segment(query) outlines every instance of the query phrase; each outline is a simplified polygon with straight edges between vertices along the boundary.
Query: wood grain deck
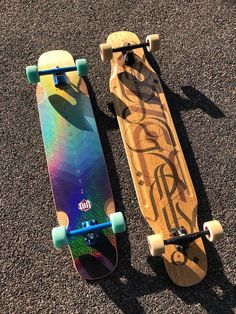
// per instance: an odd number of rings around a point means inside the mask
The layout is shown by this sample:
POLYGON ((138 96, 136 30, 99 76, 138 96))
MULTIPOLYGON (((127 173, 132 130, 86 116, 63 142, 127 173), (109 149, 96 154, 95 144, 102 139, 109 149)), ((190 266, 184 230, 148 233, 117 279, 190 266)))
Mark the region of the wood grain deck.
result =
MULTIPOLYGON (((136 63, 132 67, 125 65, 121 51, 114 53, 111 62, 110 90, 114 104, 119 126, 130 168, 141 212, 151 227, 154 233, 162 233, 165 240, 171 236, 171 229, 183 226, 189 233, 198 231, 197 212, 197 198, 169 109, 159 78, 148 62, 142 48, 134 49, 136 63)), ((196 284, 204 278, 207 268, 207 259, 202 240, 200 237, 188 247, 183 253, 176 250, 174 245, 165 246, 165 252, 162 256, 168 273, 173 282, 181 286, 191 286, 196 284)), ((134 33, 122 31, 110 34, 107 39, 113 48, 140 43, 138 38, 134 33)))

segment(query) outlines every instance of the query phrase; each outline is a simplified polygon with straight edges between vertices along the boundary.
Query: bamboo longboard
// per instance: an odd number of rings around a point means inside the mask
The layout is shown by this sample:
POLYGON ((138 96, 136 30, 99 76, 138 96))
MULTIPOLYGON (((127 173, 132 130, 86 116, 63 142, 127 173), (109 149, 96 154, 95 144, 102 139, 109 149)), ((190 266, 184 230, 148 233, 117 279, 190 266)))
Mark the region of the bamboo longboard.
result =
MULTIPOLYGON (((41 127, 49 174, 59 225, 66 226, 68 231, 80 228, 83 221, 94 219, 101 223, 107 220, 107 216, 115 211, 115 207, 104 157, 96 124, 86 85, 82 78, 75 71, 66 73, 67 85, 58 87, 54 86, 53 75, 42 76, 37 86, 37 98, 41 127)), ((94 246, 87 246, 83 236, 76 236, 69 240, 69 247, 75 268, 85 279, 96 279, 109 275, 117 265, 117 252, 115 236, 110 228, 103 230, 98 243, 94 246)), ((47 52, 40 56, 38 63, 38 70, 42 71, 58 67, 70 67, 75 65, 73 58, 67 51, 58 50, 47 52)))
MULTIPOLYGON (((146 59, 143 48, 133 49, 136 63, 132 66, 126 66, 122 52, 114 52, 111 61, 111 67, 110 88, 121 133, 133 180, 141 212, 155 233, 162 233, 164 239, 170 238, 172 228, 178 228, 182 226, 190 233, 199 231, 197 219, 197 200, 194 188, 177 135, 159 78, 146 59)), ((167 245, 162 256, 168 273, 174 283, 181 286, 191 286, 196 284, 204 278, 207 268, 207 259, 202 239, 198 238, 183 252, 178 251, 174 245, 167 245)), ((140 40, 134 33, 122 31, 110 34, 106 42, 111 44, 112 48, 116 48, 129 45, 139 44, 140 40)))

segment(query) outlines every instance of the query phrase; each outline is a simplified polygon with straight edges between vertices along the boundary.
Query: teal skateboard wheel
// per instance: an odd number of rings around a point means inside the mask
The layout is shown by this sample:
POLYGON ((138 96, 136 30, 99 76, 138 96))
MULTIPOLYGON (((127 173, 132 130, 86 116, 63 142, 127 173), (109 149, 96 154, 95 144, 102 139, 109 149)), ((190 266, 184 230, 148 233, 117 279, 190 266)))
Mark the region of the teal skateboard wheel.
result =
POLYGON ((109 218, 112 225, 112 229, 114 233, 115 234, 123 232, 126 230, 126 226, 123 214, 121 212, 118 212, 111 214, 109 218))
POLYGON ((52 237, 54 245, 55 248, 59 250, 66 246, 68 243, 67 238, 66 227, 64 226, 60 226, 52 229, 52 237))
POLYGON ((31 84, 35 84, 39 82, 40 81, 40 77, 38 71, 38 67, 36 66, 27 66, 26 69, 26 73, 28 81, 31 84))
POLYGON ((88 72, 88 64, 86 59, 77 59, 76 61, 76 65, 77 71, 79 76, 87 76, 88 72))

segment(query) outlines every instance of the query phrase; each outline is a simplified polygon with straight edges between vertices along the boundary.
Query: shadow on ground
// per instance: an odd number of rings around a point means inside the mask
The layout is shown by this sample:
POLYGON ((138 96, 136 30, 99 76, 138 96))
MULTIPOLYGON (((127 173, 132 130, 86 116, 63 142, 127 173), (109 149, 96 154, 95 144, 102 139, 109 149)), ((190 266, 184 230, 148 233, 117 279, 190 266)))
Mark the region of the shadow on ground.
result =
MULTIPOLYGON (((235 288, 228 280, 225 276, 221 260, 214 247, 211 243, 204 241, 208 257, 208 272, 204 280, 196 286, 189 288, 182 288, 173 284, 169 278, 165 270, 164 264, 160 258, 147 257, 147 262, 157 276, 146 275, 134 269, 131 264, 130 245, 128 234, 129 233, 118 235, 119 264, 115 272, 105 280, 98 281, 90 284, 95 286, 100 285, 107 295, 123 313, 146 313, 138 298, 142 296, 169 289, 187 304, 200 304, 209 314, 213 311, 219 313, 233 313, 232 308, 236 305, 235 298, 235 288)), ((194 110, 199 108, 211 117, 215 119, 223 118, 224 114, 214 103, 193 87, 189 86, 182 87, 182 91, 187 96, 183 99, 180 95, 173 93, 161 78, 160 70, 154 58, 146 52, 148 61, 160 77, 161 81, 174 122, 186 159, 199 201, 198 212, 199 225, 202 226, 202 223, 212 219, 210 207, 197 165, 180 113, 184 110, 194 110)), ((115 168, 115 164, 107 135, 107 130, 118 129, 118 124, 116 118, 107 117, 98 107, 93 89, 88 80, 86 78, 86 82, 94 109, 95 114, 108 167, 109 174, 112 179, 112 185, 117 208, 125 213, 120 190, 120 186, 117 172, 115 168), (109 170, 112 169, 112 176, 109 170)), ((109 103, 109 108, 114 114, 113 104, 109 103)))

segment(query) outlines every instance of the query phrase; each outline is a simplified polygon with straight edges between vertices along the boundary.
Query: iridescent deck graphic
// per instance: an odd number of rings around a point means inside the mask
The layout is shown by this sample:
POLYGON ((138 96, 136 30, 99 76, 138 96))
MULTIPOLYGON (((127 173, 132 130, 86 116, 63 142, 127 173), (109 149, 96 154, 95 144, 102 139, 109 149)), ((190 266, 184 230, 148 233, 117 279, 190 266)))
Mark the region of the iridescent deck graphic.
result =
MULTIPOLYGON (((38 85, 37 90, 37 95, 39 114, 50 179, 52 189, 56 208, 59 214, 66 215, 68 223, 68 230, 76 229, 81 227, 81 222, 86 220, 95 219, 100 223, 108 220, 105 210, 107 211, 109 206, 114 206, 113 198, 103 153, 93 112, 89 97, 88 95, 82 93, 79 89, 79 81, 76 72, 72 72, 68 78, 68 84, 62 88, 56 88, 53 84, 52 79, 52 75, 45 76, 38 85), (91 208, 85 211, 81 210, 80 203, 86 201, 90 202, 91 208), (71 84, 77 81, 77 86, 71 84)), ((104 276, 109 273, 115 268, 117 260, 115 237, 110 229, 105 229, 97 244, 93 247, 86 245, 82 236, 77 236, 71 239, 69 243, 75 266, 85 279, 92 279, 104 276)))

